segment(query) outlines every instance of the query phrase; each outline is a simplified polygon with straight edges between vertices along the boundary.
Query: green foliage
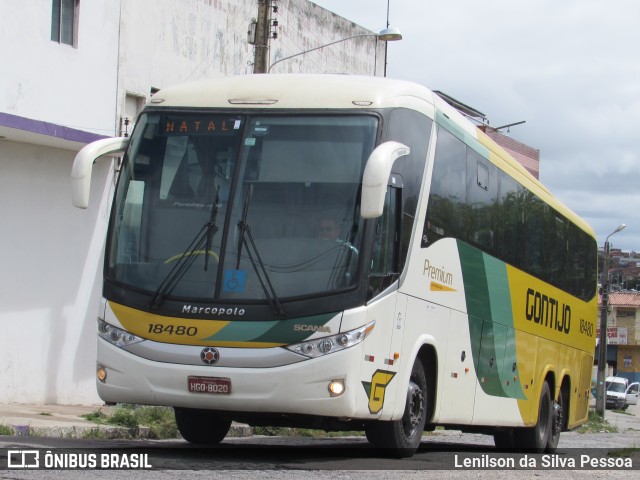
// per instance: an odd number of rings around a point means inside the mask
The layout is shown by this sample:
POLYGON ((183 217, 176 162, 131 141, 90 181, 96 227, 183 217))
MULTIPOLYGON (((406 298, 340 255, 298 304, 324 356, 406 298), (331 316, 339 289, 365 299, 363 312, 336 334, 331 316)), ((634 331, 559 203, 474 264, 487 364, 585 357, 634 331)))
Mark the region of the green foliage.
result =
MULTIPOLYGON (((95 411, 81 416, 88 420, 101 425, 111 425, 124 427, 132 431, 139 429, 141 427, 149 427, 149 438, 156 439, 178 438, 179 434, 174 415, 173 409, 169 407, 161 407, 145 406, 126 404, 121 404, 109 415, 100 410, 95 411)), ((88 432, 86 438, 101 438, 101 434, 97 428, 88 432)))
POLYGON ((640 457, 640 448, 635 448, 631 447, 629 448, 623 448, 610 451, 608 455, 612 457, 619 458, 640 457))
POLYGON ((108 424, 113 425, 120 426, 132 429, 137 429, 139 426, 138 420, 136 417, 135 413, 126 408, 118 408, 112 415, 108 420, 108 424))
POLYGON ((612 412, 625 415, 633 416, 635 415, 625 410, 619 409, 613 409, 612 412))
POLYGON ((577 431, 582 434, 587 433, 617 433, 618 431, 617 427, 610 425, 607 421, 602 419, 599 414, 593 410, 589 410, 589 416, 588 421, 581 427, 577 431))
POLYGON ((271 427, 267 426, 265 427, 255 427, 254 431, 254 435, 271 436, 308 437, 335 437, 358 436, 362 436, 364 432, 358 431, 345 431, 329 432, 321 430, 298 428, 278 427, 271 427))
POLYGON ((282 427, 260 426, 254 428, 254 435, 269 436, 292 436, 290 432, 294 429, 282 427))
POLYGON ((103 431, 98 428, 91 428, 93 429, 85 430, 82 435, 82 438, 87 439, 105 439, 106 435, 103 431))
POLYGON ((14 435, 14 431, 12 427, 6 425, 0 424, 0 435, 11 436, 9 435, 14 435))
POLYGON ((80 416, 84 418, 89 421, 99 424, 106 424, 109 417, 103 412, 100 410, 96 410, 96 411, 88 413, 80 416))
POLYGON ((147 426, 150 428, 149 438, 155 439, 178 438, 179 434, 173 409, 169 407, 157 407, 143 406, 135 409, 135 415, 140 425, 147 426))

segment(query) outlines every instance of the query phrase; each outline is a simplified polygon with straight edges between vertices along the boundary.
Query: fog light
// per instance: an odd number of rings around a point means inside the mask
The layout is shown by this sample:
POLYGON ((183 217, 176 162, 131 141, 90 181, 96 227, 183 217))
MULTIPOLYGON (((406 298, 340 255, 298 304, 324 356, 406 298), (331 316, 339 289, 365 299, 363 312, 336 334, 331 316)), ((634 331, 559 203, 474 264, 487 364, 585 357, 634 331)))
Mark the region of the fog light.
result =
POLYGON ((105 383, 106 381, 107 376, 107 372, 105 368, 101 366, 99 366, 97 370, 97 377, 100 382, 105 383))
POLYGON ((345 390, 344 380, 338 379, 340 380, 333 380, 329 383, 328 388, 331 397, 335 397, 339 396, 343 394, 345 390))

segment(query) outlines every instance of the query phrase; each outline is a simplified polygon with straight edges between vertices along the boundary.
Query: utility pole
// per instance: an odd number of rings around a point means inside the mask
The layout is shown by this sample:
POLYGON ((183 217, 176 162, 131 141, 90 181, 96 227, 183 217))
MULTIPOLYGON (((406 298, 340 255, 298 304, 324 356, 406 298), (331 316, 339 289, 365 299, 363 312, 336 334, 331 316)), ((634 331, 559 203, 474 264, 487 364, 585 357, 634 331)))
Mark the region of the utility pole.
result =
POLYGON ((608 274, 609 251, 609 238, 622 230, 627 226, 621 223, 614 232, 607 236, 604 245, 604 257, 602 277, 602 294, 600 326, 598 352, 599 354, 597 370, 596 401, 596 411, 604 421, 606 406, 606 383, 607 335, 608 300, 609 288, 608 274))
POLYGON ((266 73, 269 65, 269 52, 271 0, 258 0, 259 5, 258 10, 256 29, 254 67, 253 73, 266 73))
MULTIPOLYGON (((384 47, 385 47, 384 58, 384 63, 383 76, 387 78, 387 69, 388 47, 388 42, 385 42, 384 47)), ((387 5, 387 11, 386 28, 388 29, 390 25, 389 20, 389 18, 390 0, 388 0, 387 5)), ((374 77, 375 75, 375 69, 374 67, 374 77)), ((376 43, 376 50, 377 48, 377 41, 376 43)))

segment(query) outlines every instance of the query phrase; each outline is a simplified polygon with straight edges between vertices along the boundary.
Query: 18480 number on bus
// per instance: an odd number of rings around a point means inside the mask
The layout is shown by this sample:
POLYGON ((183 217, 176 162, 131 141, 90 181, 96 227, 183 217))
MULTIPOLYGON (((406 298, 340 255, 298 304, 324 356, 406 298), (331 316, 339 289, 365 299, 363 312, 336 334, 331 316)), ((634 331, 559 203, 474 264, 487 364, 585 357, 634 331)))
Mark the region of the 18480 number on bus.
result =
POLYGON ((197 327, 187 327, 183 325, 177 325, 179 326, 171 325, 157 324, 150 323, 148 326, 148 333, 159 334, 171 335, 184 336, 196 336, 198 331, 197 327))

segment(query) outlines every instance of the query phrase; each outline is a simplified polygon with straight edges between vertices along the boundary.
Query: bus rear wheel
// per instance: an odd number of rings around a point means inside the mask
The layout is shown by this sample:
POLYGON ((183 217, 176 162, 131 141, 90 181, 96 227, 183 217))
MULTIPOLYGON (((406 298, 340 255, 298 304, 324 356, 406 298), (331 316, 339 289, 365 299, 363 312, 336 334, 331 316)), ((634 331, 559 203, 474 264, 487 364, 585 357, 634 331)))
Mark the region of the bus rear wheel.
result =
MULTIPOLYGON (((518 448, 525 451, 540 452, 544 452, 548 448, 549 441, 553 434, 554 404, 552 401, 549 384, 545 381, 542 387, 539 406, 537 422, 534 427, 518 429, 516 432, 516 441, 518 448)), ((555 440, 557 445, 557 437, 555 440)))
POLYGON ((565 429, 568 401, 568 397, 565 388, 562 388, 559 393, 557 402, 552 402, 552 415, 551 430, 546 450, 549 452, 554 452, 557 448, 561 432, 565 429))
POLYGON ((420 444, 427 416, 427 381, 423 365, 420 359, 416 359, 412 369, 407 392, 407 396, 404 414, 400 420, 394 421, 377 421, 368 426, 365 432, 368 440, 377 448, 385 449, 389 454, 399 457, 409 457, 414 454, 420 444))
POLYGON ((181 435, 186 441, 196 444, 214 445, 219 443, 226 437, 231 425, 232 420, 218 413, 205 410, 176 407, 174 407, 176 423, 181 435))

